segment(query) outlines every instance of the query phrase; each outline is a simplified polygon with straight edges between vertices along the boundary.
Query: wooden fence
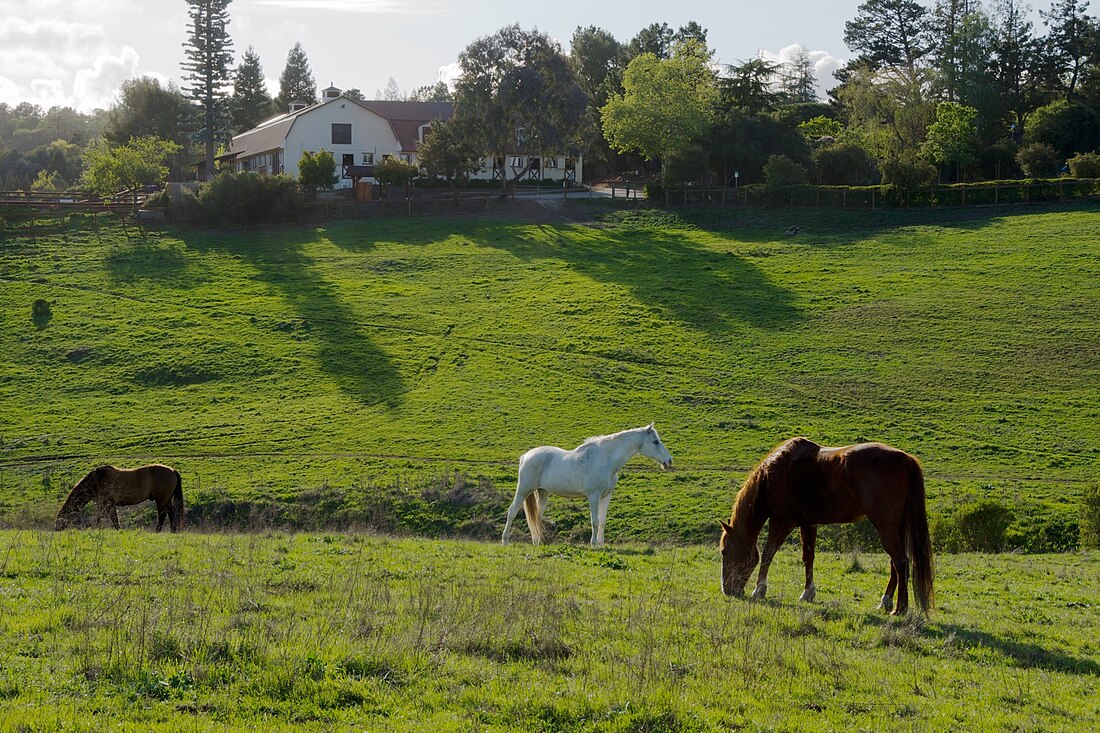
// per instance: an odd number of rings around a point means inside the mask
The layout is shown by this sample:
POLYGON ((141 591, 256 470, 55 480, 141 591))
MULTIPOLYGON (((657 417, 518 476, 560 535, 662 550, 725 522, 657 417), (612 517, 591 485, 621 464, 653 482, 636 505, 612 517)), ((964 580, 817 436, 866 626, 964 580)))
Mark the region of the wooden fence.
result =
POLYGON ((0 211, 7 209, 47 210, 60 211, 131 211, 141 207, 155 189, 142 188, 122 191, 107 197, 83 191, 46 192, 42 191, 0 191, 0 211))

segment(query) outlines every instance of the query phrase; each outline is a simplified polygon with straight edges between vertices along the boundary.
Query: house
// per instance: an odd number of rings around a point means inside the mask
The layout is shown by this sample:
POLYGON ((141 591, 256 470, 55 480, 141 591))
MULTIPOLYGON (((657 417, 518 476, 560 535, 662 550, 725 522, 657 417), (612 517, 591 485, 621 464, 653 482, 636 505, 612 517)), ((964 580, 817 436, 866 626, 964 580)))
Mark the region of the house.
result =
MULTIPOLYGON (((374 164, 392 156, 413 164, 417 163, 417 148, 435 120, 450 120, 455 106, 450 102, 360 101, 344 96, 339 89, 331 86, 322 92, 322 101, 311 105, 293 102, 287 112, 233 138, 229 150, 217 159, 239 171, 298 176, 298 161, 305 151, 330 151, 336 160, 339 188, 351 187, 356 179, 372 180, 374 164)), ((539 155, 510 151, 507 156, 484 160, 484 168, 472 177, 489 180, 522 171, 522 180, 551 181, 580 180, 581 159, 560 155, 539 155), (509 174, 506 165, 514 172, 509 174)))

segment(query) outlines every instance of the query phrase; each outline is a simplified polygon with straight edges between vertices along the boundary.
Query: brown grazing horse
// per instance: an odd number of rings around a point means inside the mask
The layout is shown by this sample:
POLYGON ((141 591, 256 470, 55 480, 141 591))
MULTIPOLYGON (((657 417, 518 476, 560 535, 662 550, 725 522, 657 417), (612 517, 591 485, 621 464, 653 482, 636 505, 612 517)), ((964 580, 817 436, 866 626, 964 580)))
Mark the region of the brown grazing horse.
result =
POLYGON ((161 530, 167 516, 173 533, 183 525, 184 503, 180 473, 172 468, 158 463, 133 469, 121 469, 107 465, 101 466, 88 473, 71 491, 56 517, 55 530, 61 530, 71 525, 72 517, 91 501, 96 503, 96 522, 98 526, 104 516, 109 516, 115 528, 119 530, 120 524, 116 507, 135 505, 147 500, 156 501, 158 513, 157 532, 161 530))
POLYGON ((917 460, 905 452, 880 443, 868 443, 828 449, 800 436, 779 445, 755 468, 737 495, 729 524, 722 522, 723 534, 720 543, 723 593, 740 597, 758 560, 762 563, 753 599, 766 597, 768 569, 775 553, 795 526, 800 528, 806 587, 799 600, 812 601, 816 593, 813 570, 817 525, 855 522, 866 516, 877 530, 891 563, 890 578, 880 606, 890 612, 895 588, 899 592, 895 616, 907 612, 911 560, 913 592, 926 616, 933 603, 933 558, 926 513, 923 473, 917 460), (757 539, 767 519, 769 528, 762 558, 757 548, 757 539))

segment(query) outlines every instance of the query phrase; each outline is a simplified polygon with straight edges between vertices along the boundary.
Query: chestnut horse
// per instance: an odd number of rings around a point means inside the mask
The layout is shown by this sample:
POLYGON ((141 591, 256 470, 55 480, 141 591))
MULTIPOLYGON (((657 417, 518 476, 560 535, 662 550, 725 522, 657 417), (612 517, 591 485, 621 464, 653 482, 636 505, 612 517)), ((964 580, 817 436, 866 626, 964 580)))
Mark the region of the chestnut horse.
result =
POLYGON ((157 532, 161 530, 167 516, 173 533, 182 525, 184 514, 184 502, 180 474, 173 468, 158 463, 133 469, 121 469, 108 465, 101 466, 90 472, 74 486, 58 514, 55 523, 55 530, 62 530, 71 524, 72 517, 91 501, 96 503, 96 520, 97 526, 104 516, 109 516, 115 528, 121 528, 116 507, 134 505, 150 499, 156 502, 158 514, 157 532))
POLYGON ((890 578, 880 606, 898 616, 907 612, 911 560, 913 593, 926 616, 933 603, 933 557, 926 514, 924 478, 918 461, 907 453, 880 443, 865 443, 839 448, 826 448, 799 436, 776 447, 753 471, 736 497, 729 525, 722 521, 723 533, 720 543, 722 562, 722 590, 727 595, 743 595, 746 583, 759 560, 760 572, 752 597, 759 600, 766 596, 768 570, 775 553, 795 526, 800 528, 806 587, 799 600, 812 601, 816 593, 813 570, 817 525, 854 522, 866 516, 875 527, 890 561, 890 578), (757 539, 767 519, 769 527, 762 558, 757 548, 757 539), (894 589, 898 592, 897 607, 893 608, 894 589))

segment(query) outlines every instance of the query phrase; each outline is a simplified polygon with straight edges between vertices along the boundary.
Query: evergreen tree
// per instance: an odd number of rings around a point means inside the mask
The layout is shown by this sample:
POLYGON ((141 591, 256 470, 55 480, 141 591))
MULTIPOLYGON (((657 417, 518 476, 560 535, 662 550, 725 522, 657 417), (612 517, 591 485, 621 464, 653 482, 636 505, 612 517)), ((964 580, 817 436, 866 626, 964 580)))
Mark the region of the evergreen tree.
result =
POLYGON ((276 113, 283 114, 287 113, 291 102, 303 102, 307 104, 317 103, 318 97, 317 85, 309 65, 306 55, 299 41, 288 54, 286 66, 280 77, 280 91, 274 102, 276 113))
POLYGON ((884 66, 900 66, 912 71, 918 60, 928 53, 929 47, 927 9, 913 0, 866 0, 857 10, 857 17, 845 24, 844 41, 848 47, 861 53, 859 58, 875 69, 884 66))
POLYGON ((1053 0, 1050 11, 1040 11, 1040 15, 1048 29, 1044 57, 1050 85, 1062 93, 1068 102, 1074 98, 1087 68, 1090 56, 1097 53, 1096 47, 1100 32, 1097 20, 1086 15, 1089 0, 1053 0))
POLYGON ((272 99, 267 90, 259 57, 251 46, 245 52, 242 60, 235 73, 233 83, 234 87, 231 105, 234 130, 239 133, 252 128, 270 116, 272 108, 272 99))
POLYGON ((806 49, 800 46, 795 58, 785 63, 781 73, 780 86, 788 103, 796 103, 813 102, 817 100, 815 67, 806 49))
POLYGON ((188 40, 184 45, 186 59, 182 66, 186 83, 185 91, 197 108, 194 140, 205 147, 206 176, 212 177, 214 169, 214 156, 217 145, 231 138, 231 122, 228 102, 232 56, 232 42, 227 31, 229 20, 227 7, 232 0, 187 0, 189 8, 190 28, 188 40))

